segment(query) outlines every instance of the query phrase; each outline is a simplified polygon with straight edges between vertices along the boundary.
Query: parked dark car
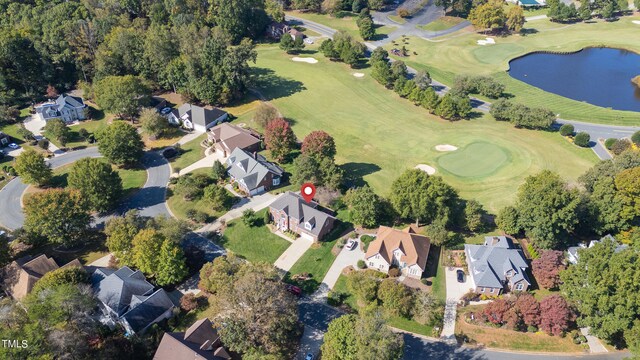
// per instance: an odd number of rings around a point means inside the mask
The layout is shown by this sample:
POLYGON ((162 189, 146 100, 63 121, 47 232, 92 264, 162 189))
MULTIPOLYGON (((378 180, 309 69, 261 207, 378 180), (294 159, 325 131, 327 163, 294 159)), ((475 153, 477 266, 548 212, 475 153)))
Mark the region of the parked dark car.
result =
POLYGON ((298 287, 293 285, 287 284, 286 286, 286 290, 293 294, 297 296, 301 296, 302 294, 302 290, 298 287))
POLYGON ((173 158, 179 154, 175 148, 167 148, 162 152, 163 156, 167 159, 169 159, 173 158))
POLYGON ((456 272, 457 276, 457 280, 459 283, 463 283, 465 282, 464 278, 465 276, 464 271, 460 270, 457 270, 456 272))

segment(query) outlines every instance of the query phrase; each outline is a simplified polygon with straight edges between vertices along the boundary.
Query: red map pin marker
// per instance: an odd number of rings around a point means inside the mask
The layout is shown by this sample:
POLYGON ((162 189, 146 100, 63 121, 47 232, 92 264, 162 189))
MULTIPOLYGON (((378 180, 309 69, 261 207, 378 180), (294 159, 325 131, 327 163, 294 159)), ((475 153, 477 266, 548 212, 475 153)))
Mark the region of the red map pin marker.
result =
POLYGON ((303 184, 300 191, 302 196, 308 204, 311 200, 312 200, 316 193, 316 189, 314 185, 310 183, 306 183, 304 184, 303 184))

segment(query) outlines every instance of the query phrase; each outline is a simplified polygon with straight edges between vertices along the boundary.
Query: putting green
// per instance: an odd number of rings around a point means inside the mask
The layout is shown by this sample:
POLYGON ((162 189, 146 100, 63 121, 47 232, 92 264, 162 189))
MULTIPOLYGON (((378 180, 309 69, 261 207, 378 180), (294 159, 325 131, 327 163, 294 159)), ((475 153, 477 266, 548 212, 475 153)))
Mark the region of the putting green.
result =
POLYGON ((495 173, 511 160, 511 155, 508 150, 499 146, 486 142, 473 142, 460 150, 440 156, 437 160, 438 166, 443 170, 451 174, 459 177, 470 178, 486 177, 495 173))

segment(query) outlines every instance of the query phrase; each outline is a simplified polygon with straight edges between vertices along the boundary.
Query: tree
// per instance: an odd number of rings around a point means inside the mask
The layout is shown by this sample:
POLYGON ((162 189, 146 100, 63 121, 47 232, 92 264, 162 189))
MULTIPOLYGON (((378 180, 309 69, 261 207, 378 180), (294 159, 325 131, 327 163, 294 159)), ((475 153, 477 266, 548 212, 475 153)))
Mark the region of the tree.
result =
POLYGON ((71 131, 63 120, 59 119, 52 119, 47 121, 44 130, 47 134, 51 136, 59 142, 61 146, 65 146, 69 142, 71 135, 71 131))
POLYGON ((575 130, 573 125, 571 124, 563 124, 560 128, 560 130, 559 131, 562 136, 569 136, 573 135, 575 130))
POLYGON ((532 271, 538 285, 546 289, 550 289, 557 288, 560 283, 560 272, 566 268, 563 251, 553 250, 545 250, 540 253, 540 256, 532 261, 532 271))
MULTIPOLYGON (((206 188, 211 184, 212 180, 210 177, 204 174, 186 174, 180 177, 179 177, 173 189, 174 193, 178 195, 182 195, 185 201, 191 201, 202 197, 206 188)), ((223 200, 216 197, 220 195, 214 188, 209 189, 212 201, 223 200)), ((223 203, 216 203, 222 207, 223 203)))
POLYGON ((432 292, 418 291, 414 293, 414 307, 412 310, 412 318, 419 323, 425 325, 434 325, 442 322, 444 311, 444 304, 434 296, 432 292))
POLYGON ((133 255, 133 240, 134 238, 143 226, 143 222, 136 211, 131 210, 121 217, 115 217, 107 221, 105 228, 105 233, 107 236, 106 244, 109 251, 113 253, 118 260, 119 264, 123 265, 134 266, 133 255))
POLYGON ((566 184, 556 173, 546 170, 538 174, 526 178, 524 184, 519 187, 515 208, 517 213, 518 227, 524 230, 537 246, 543 249, 556 249, 561 247, 578 223, 578 212, 581 201, 576 191, 568 189, 566 184))
POLYGON ((442 221, 437 220, 432 223, 426 226, 424 232, 430 239, 432 244, 436 246, 442 246, 447 244, 452 239, 453 233, 448 231, 442 221))
POLYGON ((254 210, 252 209, 247 209, 242 212, 242 218, 241 216, 242 221, 246 226, 251 227, 255 226, 258 220, 258 219, 254 210))
POLYGON ((284 161, 289 153, 292 151, 296 144, 296 138, 288 122, 282 118, 277 118, 268 123, 265 132, 265 143, 272 156, 278 161, 284 161))
MULTIPOLYGON (((365 40, 372 40, 375 36, 375 28, 373 20, 368 10, 362 8, 356 12, 360 13, 357 20, 357 24, 361 37, 365 40)), ((354 0, 354 12, 357 3, 364 1, 362 0, 354 0)), ((359 8, 362 6, 358 6, 359 8)))
POLYGON ((592 18, 592 10, 590 4, 590 3, 585 1, 581 3, 581 5, 578 9, 578 13, 581 20, 586 21, 592 18))
POLYGON ((11 249, 9 245, 9 240, 7 236, 3 234, 4 235, 0 235, 0 267, 4 267, 6 265, 11 261, 12 257, 12 253, 11 249))
POLYGON ((288 53, 291 53, 294 49, 294 39, 287 33, 281 35, 279 46, 280 48, 288 53))
POLYGON ((365 306, 376 300, 378 285, 378 281, 365 272, 358 271, 350 274, 347 278, 347 286, 350 292, 354 294, 358 302, 359 306, 365 306))
POLYGON ((118 166, 131 166, 137 163, 143 155, 144 149, 144 144, 136 128, 131 125, 121 121, 115 121, 110 125, 97 133, 98 144, 98 148, 101 154, 111 163, 118 166))
POLYGON ((401 316, 406 318, 408 317, 413 306, 413 295, 410 289, 405 285, 396 281, 397 280, 389 278, 382 281, 379 286, 377 293, 378 299, 382 301, 382 308, 391 316, 401 316))
POLYGON ((48 183, 52 176, 52 172, 45 160, 43 155, 31 148, 27 148, 15 160, 14 168, 24 183, 38 186, 42 186, 48 183))
POLYGON ((71 190, 52 189, 40 193, 34 194, 24 200, 24 208, 25 218, 24 229, 29 233, 45 237, 52 243, 68 247, 76 244, 82 240, 91 220, 88 210, 87 202, 79 191, 71 190))
POLYGON ((481 232, 484 228, 485 223, 483 219, 486 212, 485 211, 480 203, 475 200, 470 200, 466 202, 465 213, 466 225, 469 230, 473 232, 481 232))
POLYGON ((515 304, 515 307, 524 324, 528 326, 532 326, 536 327, 539 326, 541 318, 540 307, 539 303, 534 296, 528 293, 522 293, 517 296, 515 304))
POLYGON ((200 280, 198 284, 198 288, 211 294, 217 294, 219 290, 232 286, 232 281, 235 274, 240 271, 241 268, 244 261, 236 256, 232 253, 229 253, 225 256, 217 257, 211 262, 205 264, 200 271, 200 280))
POLYGON ((225 188, 219 185, 215 184, 211 184, 204 188, 203 199, 207 200, 213 209, 217 211, 223 210, 229 208, 233 197, 231 195, 225 188))
MULTIPOLYGON (((636 357, 640 354, 640 320, 635 320, 632 327, 624 332, 624 338, 627 345, 632 354, 636 357)), ((636 8, 640 8, 640 3, 636 0, 636 8)))
POLYGON ((507 323, 508 314, 514 305, 507 299, 496 299, 488 304, 483 310, 483 315, 486 320, 492 323, 501 325, 507 323))
POLYGON ((414 77, 414 81, 416 85, 419 89, 423 90, 427 89, 430 85, 432 81, 431 77, 428 71, 420 70, 414 77))
POLYGON ((619 155, 631 148, 631 143, 629 140, 625 139, 619 139, 612 145, 611 150, 615 155, 619 155))
POLYGON ((138 269, 144 273, 150 276, 157 274, 161 265, 159 261, 159 255, 163 244, 166 240, 163 235, 156 230, 152 229, 141 229, 132 240, 132 248, 133 262, 138 269))
POLYGON ((219 160, 216 160, 213 165, 212 168, 212 178, 218 182, 222 182, 226 179, 228 175, 226 166, 222 164, 219 160))
POLYGON ((253 264, 245 263, 237 274, 232 278, 232 285, 218 289, 215 299, 217 312, 214 318, 214 323, 218 329, 221 339, 230 350, 242 354, 253 354, 258 358, 265 358, 265 354, 282 358, 294 347, 299 336, 298 325, 298 314, 296 301, 292 294, 287 292, 280 282, 273 280, 278 279, 276 270, 269 264, 253 264))
POLYGON ((637 252, 632 249, 616 251, 618 244, 612 240, 606 239, 592 247, 580 251, 580 256, 577 264, 569 266, 565 271, 561 272, 561 291, 577 308, 579 327, 591 327, 591 334, 611 343, 621 345, 624 333, 630 329, 640 313, 636 305, 640 292, 640 283, 634 280, 640 275, 640 263, 637 252))
POLYGON ((304 139, 301 148, 302 154, 319 157, 320 158, 327 157, 331 159, 334 159, 336 152, 336 148, 334 139, 327 133, 321 130, 310 132, 304 139))
POLYGON ((620 172, 615 178, 615 184, 617 191, 617 196, 620 200, 622 204, 622 207, 620 215, 623 219, 629 219, 633 221, 640 218, 640 167, 634 167, 636 168, 627 169, 620 172))
POLYGON ((256 123, 264 129, 270 121, 275 119, 281 117, 280 113, 277 108, 276 108, 270 104, 263 102, 262 101, 256 110, 253 118, 256 123))
POLYGON ((349 189, 345 195, 344 200, 349 207, 350 220, 354 223, 362 226, 366 228, 372 228, 376 226, 381 216, 382 200, 373 191, 369 186, 366 185, 363 187, 349 189))
POLYGON ((504 27, 507 18, 504 13, 502 2, 497 0, 491 0, 470 10, 468 19, 476 28, 484 30, 496 30, 504 27))
POLYGON ((161 286, 164 286, 178 283, 188 275, 188 270, 185 257, 180 245, 166 238, 161 245, 159 254, 157 260, 158 265, 155 277, 156 283, 161 286))
POLYGON ((230 35, 234 42, 238 42, 243 37, 257 38, 261 34, 269 23, 269 19, 265 10, 264 1, 258 0, 212 0, 210 8, 212 20, 226 32, 230 35))
POLYGON ((631 137, 631 141, 637 146, 640 146, 640 131, 636 131, 631 137))
POLYGON ((424 90, 424 92, 421 103, 421 106, 426 109, 431 113, 433 113, 439 104, 440 100, 440 98, 432 87, 428 87, 428 88, 424 90))
POLYGON ((508 29, 514 32, 520 32, 524 25, 525 19, 523 10, 521 6, 515 6, 510 8, 507 14, 506 25, 508 29))
POLYGON ((356 335, 353 331, 358 318, 357 315, 350 314, 341 316, 331 321, 325 334, 323 343, 321 349, 323 358, 329 360, 358 360, 357 355, 358 351, 356 335))
POLYGON ((168 120, 157 112, 156 109, 150 108, 146 108, 142 110, 139 120, 141 125, 142 131, 152 139, 160 138, 169 127, 168 120))
POLYGON ((68 177, 68 184, 70 188, 78 190, 82 195, 91 209, 100 212, 105 212, 112 209, 120 198, 123 192, 122 181, 118 173, 111 168, 111 166, 96 158, 85 158, 76 162, 73 166, 68 177))
POLYGON ((107 76, 97 81, 94 86, 94 90, 96 95, 96 102, 104 111, 113 113, 122 118, 127 118, 131 119, 137 114, 140 107, 148 103, 150 94, 150 89, 143 82, 140 78, 130 75, 124 76, 107 76))
POLYGON ((400 177, 393 182, 391 189, 390 202, 401 217, 415 219, 418 225, 421 221, 429 223, 436 219, 440 219, 445 223, 449 223, 453 218, 453 211, 458 200, 457 192, 443 181, 441 177, 431 176, 420 170, 415 169, 405 171, 400 177))
POLYGON ((613 18, 616 6, 614 3, 615 2, 608 2, 601 11, 601 14, 603 18, 607 20, 613 18))
POLYGON ((571 323, 575 320, 575 315, 567 302, 561 295, 552 295, 543 299, 540 303, 540 312, 541 316, 540 325, 540 329, 555 336, 559 336, 568 330, 571 323))
POLYGON ((87 272, 84 268, 77 266, 67 266, 48 272, 36 283, 31 291, 34 293, 38 293, 46 289, 50 289, 56 287, 67 284, 75 285, 82 284, 87 284, 89 281, 89 276, 87 272))
POLYGON ((577 146, 584 147, 589 147, 590 140, 590 136, 588 133, 584 132, 578 132, 574 138, 574 142, 577 146))

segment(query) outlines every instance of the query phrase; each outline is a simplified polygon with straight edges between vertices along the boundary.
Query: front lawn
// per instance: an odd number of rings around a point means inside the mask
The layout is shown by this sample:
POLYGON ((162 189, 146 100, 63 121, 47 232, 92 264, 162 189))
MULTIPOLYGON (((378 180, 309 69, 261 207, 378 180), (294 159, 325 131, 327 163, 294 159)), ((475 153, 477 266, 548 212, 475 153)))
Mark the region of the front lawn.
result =
POLYGON ((436 20, 425 25, 419 26, 421 29, 431 31, 443 31, 461 23, 461 22, 466 21, 466 19, 450 16, 445 16, 436 20))
MULTIPOLYGON (((126 197, 136 190, 142 187, 146 183, 147 175, 146 170, 142 168, 122 169, 112 165, 112 168, 116 170, 122 180, 123 189, 126 197)), ((74 164, 69 164, 57 168, 53 170, 53 177, 50 184, 54 187, 63 188, 67 188, 67 178, 74 164)), ((102 162, 107 163, 108 161, 104 158, 97 158, 102 162)))
MULTIPOLYGON (((167 205, 175 217, 182 220, 191 221, 187 215, 191 211, 201 212, 207 214, 211 221, 212 221, 226 213, 226 210, 214 210, 208 201, 201 198, 188 201, 184 200, 182 196, 174 194, 170 187, 167 192, 167 205)), ((192 172, 192 174, 210 174, 210 168, 201 168, 192 172)))
MULTIPOLYGON (((356 22, 357 16, 347 16, 340 18, 335 17, 330 15, 320 14, 308 12, 288 11, 287 14, 296 17, 318 23, 336 30, 341 30, 346 32, 353 36, 357 41, 364 41, 361 36, 356 22)), ((376 25, 375 29, 377 36, 387 34, 394 30, 394 27, 376 25)))
MULTIPOLYGON (((220 244, 228 250, 246 259, 251 262, 265 262, 273 264, 280 256, 291 244, 291 243, 272 233, 266 225, 250 227, 244 224, 241 219, 236 219, 228 223, 221 239, 220 244)), ((266 208, 256 213, 257 219, 263 219, 266 208)))
POLYGON ((199 136, 195 139, 188 142, 180 147, 182 152, 180 155, 170 160, 170 162, 173 172, 177 172, 205 157, 205 148, 201 146, 202 141, 204 141, 207 137, 206 133, 199 136))
POLYGON ((521 351, 554 352, 581 353, 585 351, 580 345, 574 344, 570 336, 561 337, 548 335, 542 332, 531 333, 527 332, 520 332, 488 326, 467 323, 465 320, 469 312, 480 312, 483 306, 469 306, 458 310, 458 319, 456 323, 456 333, 465 335, 478 343, 487 347, 504 349, 521 351))

